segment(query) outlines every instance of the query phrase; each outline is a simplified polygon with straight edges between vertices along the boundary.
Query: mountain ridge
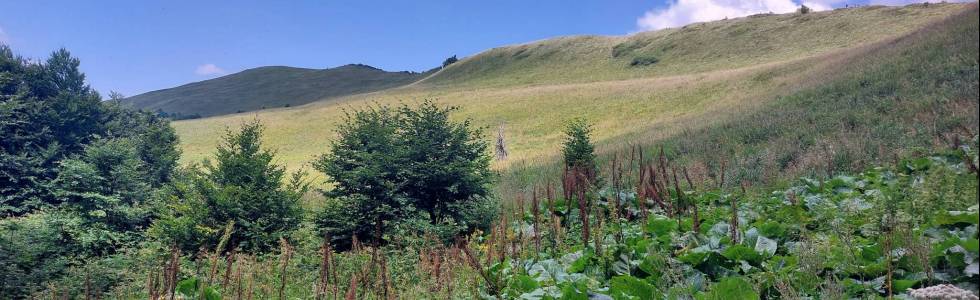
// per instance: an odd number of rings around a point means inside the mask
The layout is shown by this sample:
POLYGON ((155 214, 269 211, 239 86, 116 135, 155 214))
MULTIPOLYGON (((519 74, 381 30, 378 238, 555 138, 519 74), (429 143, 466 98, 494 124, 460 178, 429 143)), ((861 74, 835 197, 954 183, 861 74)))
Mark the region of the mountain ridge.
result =
POLYGON ((122 99, 123 103, 139 109, 164 113, 177 119, 215 116, 278 107, 286 107, 304 104, 324 99, 375 91, 403 85, 416 81, 427 74, 407 71, 392 72, 364 64, 348 64, 332 68, 319 69, 282 66, 262 66, 211 79, 194 82, 170 88, 153 91, 122 99))

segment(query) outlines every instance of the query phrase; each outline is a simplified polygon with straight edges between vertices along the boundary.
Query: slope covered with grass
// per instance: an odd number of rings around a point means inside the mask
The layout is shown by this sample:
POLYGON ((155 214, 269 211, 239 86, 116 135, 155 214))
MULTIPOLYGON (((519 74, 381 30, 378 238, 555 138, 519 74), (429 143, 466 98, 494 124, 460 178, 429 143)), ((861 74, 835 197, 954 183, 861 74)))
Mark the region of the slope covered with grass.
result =
MULTIPOLYGON (((502 125, 511 157, 495 166, 520 172, 520 177, 536 177, 529 170, 547 170, 561 141, 561 128, 568 119, 583 116, 595 125, 595 136, 602 154, 620 153, 631 144, 666 145, 670 156, 706 164, 698 168, 706 173, 723 159, 748 167, 738 179, 754 180, 795 175, 805 171, 850 168, 918 147, 932 147, 936 134, 958 126, 976 129, 976 4, 932 4, 898 8, 870 7, 811 14, 768 15, 696 25, 706 28, 723 27, 742 22, 753 23, 742 38, 764 36, 767 28, 785 28, 772 24, 798 23, 791 36, 770 36, 771 43, 814 40, 791 51, 777 51, 765 47, 751 51, 727 43, 709 44, 714 31, 681 29, 645 33, 620 39, 669 36, 677 41, 701 40, 723 56, 737 59, 711 59, 707 52, 680 51, 648 67, 648 72, 630 71, 627 60, 601 65, 624 71, 598 81, 571 70, 594 62, 601 51, 601 61, 609 61, 614 42, 596 53, 582 52, 576 63, 552 59, 550 67, 504 63, 498 68, 453 77, 457 84, 445 78, 474 60, 502 50, 494 50, 456 63, 421 82, 401 88, 351 96, 307 105, 174 123, 184 144, 184 162, 195 162, 210 156, 224 126, 237 126, 243 120, 258 118, 267 125, 267 143, 278 148, 281 161, 292 168, 299 168, 326 150, 343 108, 434 99, 440 104, 460 106, 459 116, 493 130, 502 125), (702 65, 677 64, 674 71, 656 72, 683 56, 702 65), (536 84, 522 84, 506 79, 533 75, 536 84), (856 26, 818 26, 829 20, 856 26), (818 39, 834 37, 847 42, 828 41, 825 47, 818 39), (834 153, 833 168, 827 168, 829 161, 824 153, 834 153), (890 34, 870 27, 895 29, 890 34)), ((582 46, 563 38, 542 42, 568 51, 554 53, 566 56, 582 46)), ((524 182, 509 175, 502 182, 524 182)), ((731 43, 755 44, 732 37, 731 43)))
POLYGON ((943 22, 930 25, 905 37, 875 45, 864 55, 842 61, 841 75, 826 84, 776 97, 766 108, 724 123, 669 138, 664 141, 677 153, 689 153, 693 161, 716 161, 726 156, 733 157, 741 174, 732 174, 753 181, 765 178, 806 173, 832 173, 858 170, 872 164, 881 164, 896 157, 953 145, 953 135, 970 136, 978 132, 978 79, 980 72, 978 67, 980 20, 975 6, 943 22))
POLYGON ((167 89, 150 92, 126 98, 123 102, 138 108, 151 111, 160 111, 183 116, 212 116, 270 108, 300 105, 324 99, 380 90, 407 84, 422 78, 423 74, 408 72, 389 72, 365 65, 352 64, 328 69, 310 69, 276 66, 262 67, 246 70, 238 73, 167 89))
MULTIPOLYGON (((783 83, 771 81, 787 73, 799 72, 799 65, 773 68, 756 74, 748 80, 780 86, 763 105, 733 114, 718 113, 714 123, 706 125, 686 123, 673 126, 654 125, 618 136, 604 139, 598 148, 604 160, 631 155, 634 146, 643 147, 648 157, 655 155, 662 146, 669 159, 689 167, 693 176, 700 178, 719 178, 723 169, 729 185, 779 182, 799 176, 830 176, 844 172, 853 172, 871 165, 888 163, 898 158, 953 146, 956 136, 974 136, 978 131, 980 68, 978 64, 980 37, 980 18, 975 4, 955 15, 924 27, 906 36, 864 46, 825 61, 830 67, 806 76, 810 83, 795 90, 786 89, 783 83)), ((506 171, 500 188, 508 193, 522 189, 542 178, 550 178, 561 172, 557 162, 524 164, 506 171)))
POLYGON ((420 83, 428 85, 450 85, 487 86, 584 82, 695 73, 717 70, 730 69, 807 57, 908 33, 958 9, 959 5, 902 6, 900 7, 872 6, 804 14, 763 14, 742 18, 689 25, 679 28, 639 33, 626 36, 571 36, 493 49, 465 59, 444 69, 420 83))

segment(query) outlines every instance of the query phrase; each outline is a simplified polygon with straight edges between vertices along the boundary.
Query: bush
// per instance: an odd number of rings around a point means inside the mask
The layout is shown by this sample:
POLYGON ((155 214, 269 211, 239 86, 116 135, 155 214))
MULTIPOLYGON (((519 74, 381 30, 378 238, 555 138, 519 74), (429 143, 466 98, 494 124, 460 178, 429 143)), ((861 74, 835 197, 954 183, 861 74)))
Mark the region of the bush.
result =
POLYGON ((444 68, 458 61, 458 59, 456 55, 454 55, 448 58, 443 61, 442 66, 444 68))
POLYGON ((41 208, 48 207, 57 202, 50 192, 50 181, 57 176, 56 170, 58 161, 78 152, 97 135, 106 135, 104 108, 99 95, 84 82, 84 76, 78 69, 80 62, 63 49, 55 52, 43 63, 33 64, 22 58, 16 57, 7 46, 0 45, 0 121, 0 184, 0 215, 21 216, 41 208))
POLYGON ((659 59, 653 56, 636 56, 638 57, 634 57, 630 63, 630 66, 636 67, 637 66, 645 66, 652 65, 660 61, 659 60, 659 59))
POLYGON ((331 152, 323 155, 314 162, 314 168, 328 176, 328 183, 335 188, 325 194, 337 202, 322 213, 318 222, 330 235, 340 238, 353 235, 363 240, 382 244, 387 227, 399 227, 400 222, 418 223, 420 219, 437 228, 416 228, 416 233, 431 229, 447 232, 445 236, 466 232, 488 223, 472 213, 486 205, 492 175, 488 147, 481 130, 471 128, 469 121, 453 122, 448 116, 456 107, 441 108, 428 100, 417 107, 402 106, 396 109, 385 106, 369 108, 348 113, 345 120, 338 128, 339 139, 333 142, 331 152))
POLYGON ((564 132, 566 136, 562 146, 562 150, 564 165, 567 169, 580 169, 588 175, 589 179, 594 179, 597 171, 596 156, 594 153, 594 146, 591 141, 592 126, 586 120, 579 118, 571 120, 567 125, 564 132))
MULTIPOLYGON (((0 216, 9 217, 0 221, 0 298, 22 298, 66 274, 69 267, 87 261, 95 261, 119 254, 121 250, 143 241, 143 231, 155 216, 152 209, 160 189, 169 184, 179 156, 176 134, 165 119, 156 114, 123 108, 115 101, 103 102, 98 94, 85 83, 85 76, 79 70, 79 61, 63 49, 55 52, 44 63, 31 63, 14 55, 8 47, 0 45, 0 177, 0 216)), ((122 97, 112 94, 114 100, 122 97)))
POLYGON ((25 298, 29 295, 45 288, 45 283, 62 275, 68 268, 70 261, 69 255, 70 249, 64 245, 65 241, 62 237, 62 232, 48 214, 38 213, 25 217, 13 218, 0 220, 0 267, 0 297, 7 299, 25 298))
POLYGON ((65 228, 66 232, 79 246, 73 252, 96 256, 112 254, 116 249, 141 239, 143 229, 149 224, 152 217, 150 204, 153 191, 148 183, 147 167, 140 158, 133 141, 125 138, 99 140, 87 146, 80 156, 64 160, 60 164, 58 177, 53 181, 56 198, 63 202, 57 212, 72 220, 65 228))
POLYGON ((175 184, 168 207, 164 210, 164 216, 154 224, 151 233, 167 242, 178 245, 187 250, 195 250, 202 246, 212 247, 217 245, 219 234, 228 223, 234 223, 234 229, 228 241, 229 249, 237 246, 248 252, 266 252, 276 247, 280 238, 286 237, 290 232, 298 227, 302 217, 302 211, 299 201, 309 188, 301 172, 294 173, 287 181, 284 167, 274 164, 274 152, 262 148, 261 139, 263 128, 258 121, 244 123, 239 132, 227 132, 222 143, 217 147, 216 163, 205 162, 203 169, 191 168, 181 181, 175 184))

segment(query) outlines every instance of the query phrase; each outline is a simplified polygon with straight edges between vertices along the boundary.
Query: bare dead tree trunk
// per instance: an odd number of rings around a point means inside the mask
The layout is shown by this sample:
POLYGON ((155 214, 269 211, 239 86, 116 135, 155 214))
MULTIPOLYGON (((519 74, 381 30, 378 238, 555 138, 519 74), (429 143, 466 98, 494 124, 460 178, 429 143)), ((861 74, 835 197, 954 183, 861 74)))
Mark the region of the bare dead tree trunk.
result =
POLYGON ((504 125, 499 125, 498 130, 495 147, 496 159, 499 160, 503 160, 507 159, 508 153, 506 149, 506 146, 504 138, 504 125))

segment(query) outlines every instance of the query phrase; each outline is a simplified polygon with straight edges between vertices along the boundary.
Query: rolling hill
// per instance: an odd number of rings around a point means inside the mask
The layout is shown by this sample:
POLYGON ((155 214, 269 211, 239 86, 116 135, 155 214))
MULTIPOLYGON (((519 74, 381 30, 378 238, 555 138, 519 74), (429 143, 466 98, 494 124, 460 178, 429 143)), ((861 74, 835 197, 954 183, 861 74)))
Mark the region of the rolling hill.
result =
POLYGON ((123 102, 138 108, 151 111, 160 111, 181 116, 211 116, 250 111, 268 108, 300 105, 323 99, 381 90, 411 83, 423 77, 425 73, 405 72, 389 72, 366 65, 351 64, 334 68, 324 69, 311 69, 277 66, 260 67, 208 80, 188 84, 172 88, 150 92, 126 98, 123 102))
POLYGON ((505 172, 514 171, 502 186, 526 184, 534 170, 548 172, 562 138, 560 129, 569 118, 584 117, 594 124, 599 154, 607 158, 634 145, 665 146, 672 159, 691 164, 695 172, 710 172, 721 160, 728 161, 732 179, 753 181, 817 171, 852 170, 902 152, 938 146, 944 133, 977 127, 978 36, 976 3, 912 5, 903 7, 870 6, 804 14, 769 14, 691 25, 685 27, 613 37, 591 36, 564 37, 492 49, 464 59, 417 82, 396 88, 345 96, 293 107, 174 122, 182 141, 185 162, 197 162, 211 155, 223 129, 237 126, 244 119, 259 118, 266 126, 266 143, 278 150, 278 160, 292 168, 301 168, 316 155, 327 151, 335 127, 345 108, 404 103, 427 99, 461 107, 458 118, 471 118, 475 124, 495 129, 503 126, 510 153, 509 160, 496 162, 495 167, 505 172))
POLYGON ((959 6, 940 6, 927 7, 917 6, 899 7, 873 6, 803 14, 760 14, 742 18, 691 24, 684 27, 644 32, 626 36, 569 36, 492 49, 464 59, 425 79, 420 84, 435 86, 505 86, 589 82, 670 76, 738 68, 807 57, 839 50, 909 32, 948 14, 959 6))

